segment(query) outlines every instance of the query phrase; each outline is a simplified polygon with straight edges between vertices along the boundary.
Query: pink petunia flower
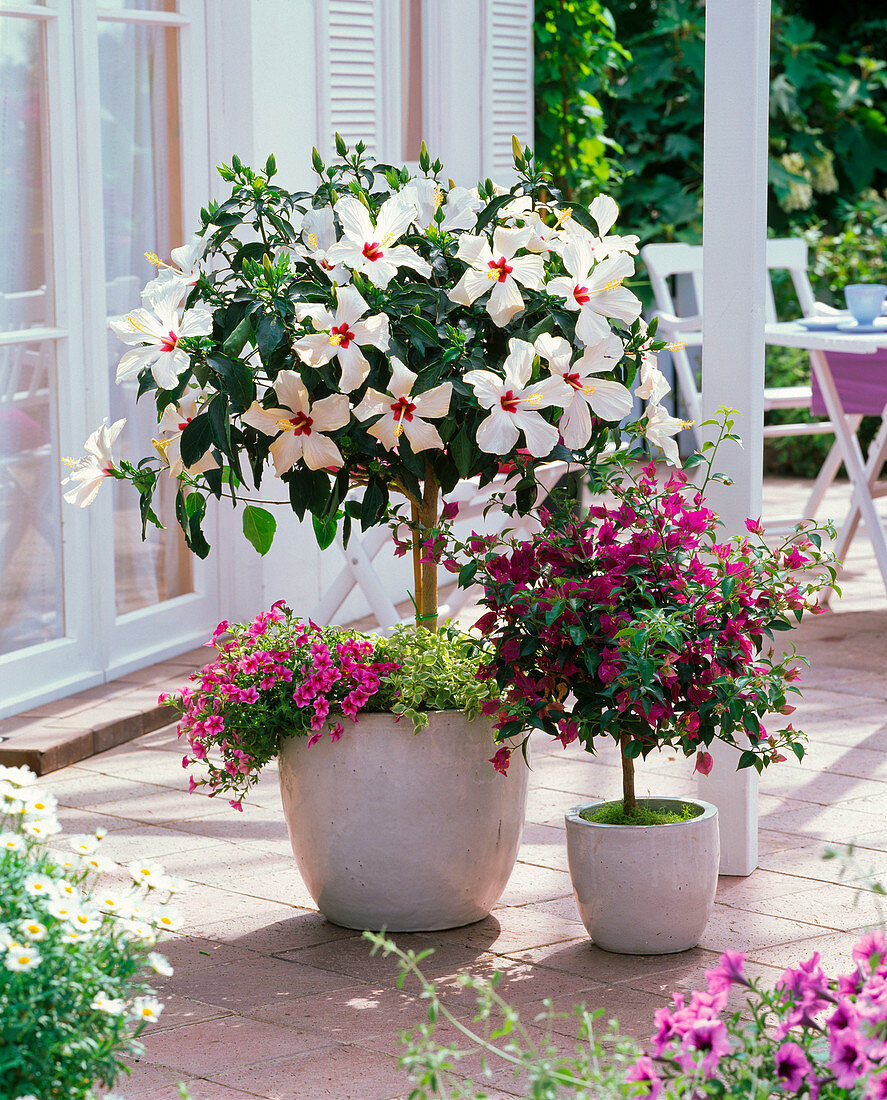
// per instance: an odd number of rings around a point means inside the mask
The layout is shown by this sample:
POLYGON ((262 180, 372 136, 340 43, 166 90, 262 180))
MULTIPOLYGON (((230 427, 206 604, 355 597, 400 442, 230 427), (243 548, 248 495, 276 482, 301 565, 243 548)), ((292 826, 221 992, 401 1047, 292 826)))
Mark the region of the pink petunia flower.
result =
POLYGON ((721 955, 718 966, 710 971, 706 972, 707 986, 710 993, 726 992, 735 984, 749 985, 743 974, 743 964, 746 957, 744 953, 727 950, 721 955))
POLYGON ((662 1089, 662 1082, 655 1070, 652 1059, 647 1055, 641 1055, 628 1070, 624 1079, 626 1083, 632 1082, 647 1085, 646 1089, 639 1091, 636 1095, 649 1097, 649 1100, 656 1100, 662 1089))
POLYGON ((789 1042, 782 1044, 776 1052, 774 1058, 774 1070, 779 1083, 784 1090, 796 1094, 811 1072, 811 1066, 803 1050, 797 1043, 789 1042))

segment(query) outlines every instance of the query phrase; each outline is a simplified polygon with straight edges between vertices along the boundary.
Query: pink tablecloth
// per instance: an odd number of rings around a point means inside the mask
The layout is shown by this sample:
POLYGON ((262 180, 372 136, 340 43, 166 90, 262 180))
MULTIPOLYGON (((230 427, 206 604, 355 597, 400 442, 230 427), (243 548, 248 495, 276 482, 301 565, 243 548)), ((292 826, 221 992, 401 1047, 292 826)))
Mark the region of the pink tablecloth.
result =
MULTIPOLYGON (((887 348, 871 354, 827 353, 827 359, 846 413, 880 416, 887 403, 887 348)), ((826 416, 826 408, 815 375, 812 379, 812 391, 811 412, 816 416, 826 416)))

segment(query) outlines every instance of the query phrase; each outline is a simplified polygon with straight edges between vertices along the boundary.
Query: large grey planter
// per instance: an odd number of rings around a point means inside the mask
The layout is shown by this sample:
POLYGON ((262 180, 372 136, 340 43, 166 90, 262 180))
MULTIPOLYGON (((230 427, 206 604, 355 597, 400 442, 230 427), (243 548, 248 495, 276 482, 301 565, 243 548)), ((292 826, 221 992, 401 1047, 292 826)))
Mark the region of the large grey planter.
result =
POLYGON ((720 863, 717 807, 697 799, 647 799, 639 800, 656 809, 669 809, 690 801, 704 810, 700 816, 672 824, 645 826, 604 825, 580 818, 580 812, 603 804, 599 798, 572 809, 565 815, 569 868, 582 921, 595 944, 608 951, 630 954, 663 954, 683 951, 698 945, 713 907, 720 863))
POLYGON ((528 770, 520 754, 515 754, 507 778, 496 772, 489 761, 495 750, 490 719, 469 720, 460 712, 431 713, 429 727, 416 734, 409 719, 396 722, 391 714, 363 714, 356 724, 343 719, 344 733, 336 744, 326 736, 310 748, 305 737, 287 739, 280 754, 281 794, 291 842, 301 875, 318 908, 333 922, 351 928, 399 931, 437 930, 474 922, 488 915, 508 881, 516 859, 524 821, 528 770))

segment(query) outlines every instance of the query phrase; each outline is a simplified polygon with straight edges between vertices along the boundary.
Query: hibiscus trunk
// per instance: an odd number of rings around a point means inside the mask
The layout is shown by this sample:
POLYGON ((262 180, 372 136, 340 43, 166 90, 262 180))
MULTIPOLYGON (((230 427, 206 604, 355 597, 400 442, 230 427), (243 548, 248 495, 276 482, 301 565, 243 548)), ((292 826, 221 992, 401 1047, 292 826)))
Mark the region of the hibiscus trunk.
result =
POLYGON ((620 738, 623 787, 623 805, 626 815, 631 816, 636 812, 636 801, 634 779, 634 760, 626 755, 626 749, 630 741, 630 737, 627 733, 623 733, 620 738))
POLYGON ((439 486, 430 462, 426 462, 426 473, 424 481, 423 496, 418 508, 419 524, 419 534, 413 545, 414 563, 418 565, 418 572, 421 577, 421 583, 416 592, 417 614, 417 626, 436 631, 438 604, 437 566, 434 560, 435 554, 432 546, 423 544, 433 542, 433 532, 438 522, 439 486), (424 562, 418 562, 417 557, 425 558, 424 562))

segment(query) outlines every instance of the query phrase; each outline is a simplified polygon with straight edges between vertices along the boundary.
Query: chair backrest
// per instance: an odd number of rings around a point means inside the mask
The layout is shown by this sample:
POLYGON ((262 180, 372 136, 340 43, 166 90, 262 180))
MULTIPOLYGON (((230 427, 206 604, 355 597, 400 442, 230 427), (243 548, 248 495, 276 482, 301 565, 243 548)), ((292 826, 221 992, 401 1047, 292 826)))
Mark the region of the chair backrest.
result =
MULTIPOLYGON (((703 308, 702 263, 702 247, 680 243, 647 244, 640 252, 649 273, 657 310, 679 317, 687 316, 689 311, 679 309, 680 302, 668 282, 674 277, 686 276, 692 285, 695 302, 695 313, 701 317, 703 308)), ((810 316, 815 310, 815 298, 808 274, 808 250, 806 242, 797 238, 776 238, 767 240, 766 263, 770 277, 776 271, 787 271, 791 278, 803 316, 810 316)), ((769 278, 766 285, 765 316, 768 323, 776 321, 777 317, 772 283, 769 278)))
POLYGON ((777 271, 787 271, 791 278, 801 311, 802 316, 811 316, 815 311, 815 297, 808 274, 808 246, 804 240, 797 238, 775 238, 767 240, 766 260, 771 279, 767 282, 766 320, 769 324, 778 320, 772 286, 772 272, 777 271))
POLYGON ((702 248, 684 243, 647 244, 641 251, 641 256, 649 272, 657 309, 675 316, 685 316, 688 311, 679 311, 669 281, 673 277, 687 276, 692 281, 696 310, 701 314, 702 292, 702 248))

